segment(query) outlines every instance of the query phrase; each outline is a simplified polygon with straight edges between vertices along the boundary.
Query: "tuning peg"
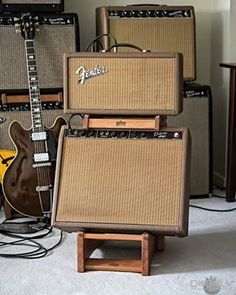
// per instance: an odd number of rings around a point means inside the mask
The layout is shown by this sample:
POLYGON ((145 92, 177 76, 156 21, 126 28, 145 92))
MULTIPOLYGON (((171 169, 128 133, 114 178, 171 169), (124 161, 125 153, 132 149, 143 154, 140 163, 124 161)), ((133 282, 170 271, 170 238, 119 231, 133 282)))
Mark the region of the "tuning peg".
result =
POLYGON ((38 21, 39 19, 38 15, 37 17, 36 15, 34 18, 35 21, 38 21))
POLYGON ((16 22, 20 21, 20 18, 16 17, 15 17, 12 19, 16 22))
POLYGON ((17 27, 16 32, 17 33, 21 33, 21 29, 18 29, 17 27))
POLYGON ((37 22, 33 25, 38 26, 39 26, 39 22, 37 22))
POLYGON ((38 28, 36 28, 36 32, 40 32, 40 29, 38 28))
POLYGON ((21 24, 17 23, 15 25, 16 28, 20 28, 21 26, 21 24))

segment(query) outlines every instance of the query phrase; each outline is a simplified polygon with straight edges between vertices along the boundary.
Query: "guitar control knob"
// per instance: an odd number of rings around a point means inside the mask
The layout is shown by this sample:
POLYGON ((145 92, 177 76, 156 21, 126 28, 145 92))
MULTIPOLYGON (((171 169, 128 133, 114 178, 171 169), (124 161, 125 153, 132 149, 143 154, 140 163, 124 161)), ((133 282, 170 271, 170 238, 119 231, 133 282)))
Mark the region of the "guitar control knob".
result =
POLYGON ((146 138, 147 137, 145 132, 141 132, 140 137, 142 138, 146 138))

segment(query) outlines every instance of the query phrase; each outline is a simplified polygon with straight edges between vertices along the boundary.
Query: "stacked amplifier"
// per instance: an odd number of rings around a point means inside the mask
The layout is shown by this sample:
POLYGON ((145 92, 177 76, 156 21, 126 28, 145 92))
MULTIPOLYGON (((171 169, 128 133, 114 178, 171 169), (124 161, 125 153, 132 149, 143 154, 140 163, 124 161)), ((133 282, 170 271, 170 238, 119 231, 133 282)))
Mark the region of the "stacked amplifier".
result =
POLYGON ((73 53, 65 55, 64 98, 65 112, 70 113, 74 116, 84 114, 83 127, 71 124, 61 130, 59 141, 59 146, 56 169, 52 222, 54 226, 69 231, 77 231, 81 228, 94 231, 142 233, 146 231, 156 234, 186 236, 188 232, 188 209, 190 162, 190 136, 187 128, 167 128, 160 118, 167 115, 174 116, 183 111, 183 64, 182 53, 165 53, 137 52, 99 52, 73 53))
MULTIPOLYGON (((179 116, 169 116, 166 123, 171 126, 186 126, 190 128, 193 143, 190 193, 192 197, 208 196, 212 189, 211 140, 212 127, 211 124, 211 91, 209 86, 197 85, 192 83, 196 78, 196 29, 194 8, 190 6, 145 5, 129 5, 125 6, 109 6, 97 8, 96 13, 97 34, 111 34, 119 42, 131 43, 154 52, 179 52, 183 54, 183 67, 184 87, 183 96, 184 104, 183 113, 179 116)), ((101 39, 102 48, 107 49, 111 44, 112 39, 105 35, 101 39)), ((130 51, 130 49, 125 48, 118 51, 130 51)))

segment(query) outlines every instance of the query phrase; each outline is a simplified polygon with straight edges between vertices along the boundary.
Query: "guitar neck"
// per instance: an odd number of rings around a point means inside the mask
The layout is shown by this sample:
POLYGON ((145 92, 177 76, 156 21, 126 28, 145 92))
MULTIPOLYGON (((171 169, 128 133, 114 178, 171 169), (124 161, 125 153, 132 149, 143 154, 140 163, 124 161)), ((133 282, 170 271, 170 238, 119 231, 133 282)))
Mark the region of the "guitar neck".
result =
POLYGON ((26 59, 27 65, 28 83, 29 89, 29 93, 31 109, 32 127, 34 132, 40 132, 44 131, 44 129, 42 117, 42 107, 40 97, 40 93, 38 79, 37 66, 36 61, 36 57, 34 45, 34 41, 32 40, 25 40, 26 59))

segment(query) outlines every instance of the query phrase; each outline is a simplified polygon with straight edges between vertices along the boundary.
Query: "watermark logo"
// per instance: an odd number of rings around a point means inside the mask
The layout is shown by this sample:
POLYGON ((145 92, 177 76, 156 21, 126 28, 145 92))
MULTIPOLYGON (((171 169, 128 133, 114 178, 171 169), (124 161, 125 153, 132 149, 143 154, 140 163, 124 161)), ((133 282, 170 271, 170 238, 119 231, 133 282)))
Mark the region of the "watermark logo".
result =
POLYGON ((203 288, 203 289, 207 295, 208 294, 213 295, 218 294, 224 289, 231 287, 235 282, 236 281, 228 280, 224 280, 218 279, 215 277, 212 276, 208 277, 204 280, 191 280, 191 288, 197 290, 198 288, 198 290, 203 288))
POLYGON ((218 294, 221 290, 221 285, 219 281, 214 277, 210 277, 205 280, 205 283, 203 287, 204 291, 208 294, 218 294))

